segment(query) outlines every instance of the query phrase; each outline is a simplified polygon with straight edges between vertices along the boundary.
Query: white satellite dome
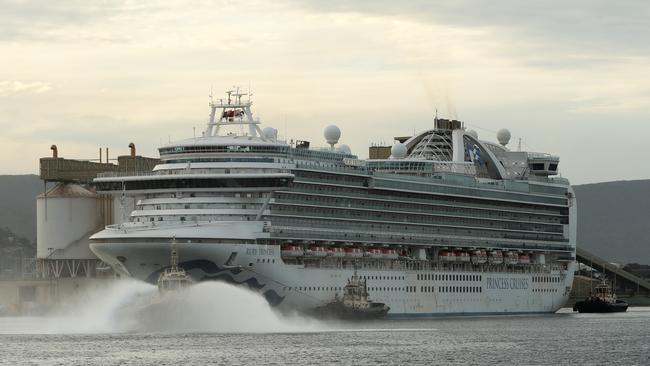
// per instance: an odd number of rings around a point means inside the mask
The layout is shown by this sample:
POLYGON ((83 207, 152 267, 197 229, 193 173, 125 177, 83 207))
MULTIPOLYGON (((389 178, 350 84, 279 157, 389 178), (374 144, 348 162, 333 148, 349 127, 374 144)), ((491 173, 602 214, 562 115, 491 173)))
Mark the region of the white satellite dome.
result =
POLYGON ((475 130, 471 129, 467 131, 466 134, 472 137, 477 140, 478 140, 478 134, 475 130))
POLYGON ((275 128, 271 127, 265 127, 262 131, 263 137, 273 140, 277 139, 277 132, 278 132, 275 128))
POLYGON ((391 151, 391 157, 395 159, 402 159, 406 157, 407 153, 407 149, 406 145, 400 142, 397 142, 392 146, 391 151))
POLYGON ((330 125, 325 128, 324 132, 324 136, 326 140, 329 145, 333 146, 338 143, 338 141, 341 136, 341 132, 339 128, 335 125, 330 125))
POLYGON ((338 151, 345 154, 351 154, 351 148, 346 144, 341 144, 337 147, 337 151, 338 151))
POLYGON ((500 129, 497 133, 497 139, 500 144, 504 146, 505 146, 509 143, 511 136, 511 135, 510 131, 504 128, 505 129, 500 129))

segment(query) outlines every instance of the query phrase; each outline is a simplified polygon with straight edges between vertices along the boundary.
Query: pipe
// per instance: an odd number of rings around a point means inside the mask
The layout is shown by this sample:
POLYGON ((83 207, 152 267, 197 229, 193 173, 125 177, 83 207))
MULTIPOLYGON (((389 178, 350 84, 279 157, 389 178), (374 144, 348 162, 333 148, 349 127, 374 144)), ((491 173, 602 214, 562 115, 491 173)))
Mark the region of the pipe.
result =
POLYGON ((109 161, 109 149, 110 148, 106 147, 106 162, 108 165, 109 161))
POLYGON ((99 151, 99 163, 102 163, 102 149, 100 146, 99 151))
POLYGON ((56 145, 51 145, 50 149, 53 151, 53 158, 58 158, 58 150, 56 145))
POLYGON ((132 141, 128 146, 130 149, 131 158, 135 158, 136 156, 136 148, 134 143, 132 141))

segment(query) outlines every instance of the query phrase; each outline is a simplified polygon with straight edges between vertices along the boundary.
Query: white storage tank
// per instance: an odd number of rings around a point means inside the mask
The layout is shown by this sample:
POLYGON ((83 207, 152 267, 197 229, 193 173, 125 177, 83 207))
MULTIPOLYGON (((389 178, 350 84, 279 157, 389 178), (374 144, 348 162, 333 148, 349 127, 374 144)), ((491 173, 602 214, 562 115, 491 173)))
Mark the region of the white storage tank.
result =
POLYGON ((88 237, 103 228, 103 219, 98 195, 78 184, 70 183, 61 183, 37 197, 37 258, 42 259, 95 259, 96 257, 89 249, 88 237))

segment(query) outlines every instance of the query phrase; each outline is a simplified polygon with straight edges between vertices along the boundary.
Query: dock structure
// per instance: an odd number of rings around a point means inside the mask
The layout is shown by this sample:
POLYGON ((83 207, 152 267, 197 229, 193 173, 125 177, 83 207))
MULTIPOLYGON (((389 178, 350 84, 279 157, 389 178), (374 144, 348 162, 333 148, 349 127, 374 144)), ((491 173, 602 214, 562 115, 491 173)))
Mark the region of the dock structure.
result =
POLYGON ((108 148, 106 151, 105 162, 102 158, 102 153, 101 148, 98 161, 71 159, 62 158, 58 156, 58 149, 56 145, 52 145, 50 149, 54 152, 52 157, 45 157, 40 159, 40 178, 45 182, 73 182, 83 184, 92 184, 94 178, 103 173, 129 173, 136 174, 140 172, 149 172, 161 161, 157 158, 152 158, 136 155, 135 145, 130 142, 129 147, 131 152, 130 155, 117 156, 117 164, 109 162, 108 148))
POLYGON ((611 281, 615 283, 617 288, 638 295, 650 296, 650 282, 624 270, 621 268, 591 253, 584 248, 578 247, 576 253, 576 260, 581 263, 590 267, 602 273, 611 281))
POLYGON ((101 262, 89 249, 89 237, 95 233, 121 219, 120 215, 129 208, 117 199, 109 195, 96 193, 93 180, 99 176, 107 174, 139 174, 150 173, 160 160, 136 155, 135 144, 129 143, 130 154, 119 156, 115 159, 109 159, 107 147, 104 158, 101 147, 98 160, 67 159, 59 156, 57 145, 51 145, 52 156, 40 158, 40 177, 44 183, 44 192, 36 197, 37 207, 37 247, 36 276, 40 278, 94 277, 99 275, 98 271, 107 271, 109 267, 101 262), (47 185, 55 182, 54 186, 47 185))

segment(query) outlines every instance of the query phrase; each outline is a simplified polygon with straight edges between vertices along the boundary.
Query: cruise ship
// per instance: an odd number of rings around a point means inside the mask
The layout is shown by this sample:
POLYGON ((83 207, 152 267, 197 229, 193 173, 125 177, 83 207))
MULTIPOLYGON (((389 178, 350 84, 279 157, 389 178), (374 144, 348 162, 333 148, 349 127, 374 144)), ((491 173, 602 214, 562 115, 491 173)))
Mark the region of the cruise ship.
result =
POLYGON ((260 121, 252 115, 250 95, 235 89, 227 92, 225 99, 211 100, 209 121, 202 135, 159 147, 160 164, 145 174, 106 173, 93 180, 99 193, 112 194, 123 214, 122 222, 111 225, 91 237, 91 251, 122 275, 154 283, 168 266, 171 242, 177 242, 180 266, 196 281, 216 280, 244 286, 264 296, 270 305, 280 310, 308 312, 336 299, 355 270, 366 282, 370 299, 390 306, 389 317, 533 313, 554 312, 566 303, 571 289, 575 267, 577 203, 568 180, 558 175, 559 156, 508 149, 510 134, 505 128, 497 133, 497 143, 481 139, 458 120, 434 118, 433 128, 411 136, 395 138, 395 144, 387 147, 370 146, 369 159, 360 159, 339 141, 342 130, 332 124, 323 131, 328 147, 314 148, 309 141, 282 141, 273 127, 261 128, 260 121))

